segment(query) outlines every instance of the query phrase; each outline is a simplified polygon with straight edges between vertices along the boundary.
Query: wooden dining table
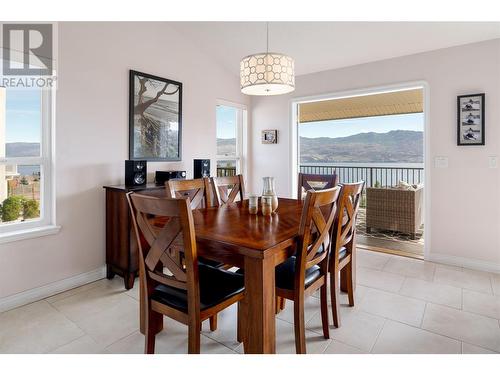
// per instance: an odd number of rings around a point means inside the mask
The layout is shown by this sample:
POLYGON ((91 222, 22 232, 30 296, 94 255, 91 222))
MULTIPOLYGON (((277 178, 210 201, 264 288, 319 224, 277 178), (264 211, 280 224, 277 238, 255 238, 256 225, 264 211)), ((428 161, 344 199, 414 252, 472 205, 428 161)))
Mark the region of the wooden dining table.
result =
MULTIPOLYGON (((250 214, 248 208, 248 200, 217 207, 193 210, 198 253, 202 257, 239 267, 244 270, 245 286, 245 298, 242 304, 245 353, 262 354, 270 354, 276 352, 275 339, 275 267, 294 254, 296 240, 298 235, 303 201, 294 199, 279 198, 279 208, 270 216, 250 214)), ((341 289, 346 290, 345 278, 341 277, 341 289)), ((353 262, 355 262, 355 252, 353 252, 353 262)))

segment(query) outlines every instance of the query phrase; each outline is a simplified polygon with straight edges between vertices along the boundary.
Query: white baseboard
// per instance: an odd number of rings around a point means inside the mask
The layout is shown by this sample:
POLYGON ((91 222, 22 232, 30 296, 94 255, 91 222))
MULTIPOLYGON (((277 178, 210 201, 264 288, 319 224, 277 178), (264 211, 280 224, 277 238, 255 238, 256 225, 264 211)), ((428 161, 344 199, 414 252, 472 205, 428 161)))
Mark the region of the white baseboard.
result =
POLYGON ((449 265, 462 267, 470 269, 495 273, 500 273, 500 264, 497 264, 474 259, 454 256, 436 253, 431 253, 424 259, 433 262, 449 265))
POLYGON ((99 280, 104 278, 106 274, 106 267, 104 266, 97 269, 65 279, 61 280, 39 287, 22 292, 2 298, 0 298, 0 312, 2 312, 27 304, 34 302, 71 289, 99 280))

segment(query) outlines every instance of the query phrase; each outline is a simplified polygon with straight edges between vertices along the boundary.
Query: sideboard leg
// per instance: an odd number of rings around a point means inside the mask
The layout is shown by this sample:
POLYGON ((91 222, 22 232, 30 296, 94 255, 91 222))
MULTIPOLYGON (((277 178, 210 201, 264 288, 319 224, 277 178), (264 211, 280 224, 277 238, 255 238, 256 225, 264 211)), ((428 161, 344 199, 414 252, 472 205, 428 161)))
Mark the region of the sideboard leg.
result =
POLYGON ((135 273, 124 273, 124 280, 125 288, 128 290, 132 289, 134 285, 135 277, 135 273))
POLYGON ((113 279, 115 275, 114 271, 113 271, 111 266, 110 265, 106 265, 106 278, 109 280, 113 279))

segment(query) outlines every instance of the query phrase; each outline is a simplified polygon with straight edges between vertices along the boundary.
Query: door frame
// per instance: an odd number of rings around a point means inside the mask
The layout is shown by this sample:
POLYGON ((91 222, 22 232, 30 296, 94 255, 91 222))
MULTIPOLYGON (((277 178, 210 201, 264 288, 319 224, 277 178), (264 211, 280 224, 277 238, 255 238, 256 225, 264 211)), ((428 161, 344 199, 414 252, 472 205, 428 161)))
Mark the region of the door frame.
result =
POLYGON ((431 192, 431 179, 430 124, 430 88, 427 81, 422 80, 420 81, 412 81, 380 86, 376 86, 359 89, 346 90, 322 94, 292 98, 290 101, 291 120, 290 127, 290 166, 289 166, 292 197, 297 197, 297 178, 299 163, 299 141, 297 128, 299 115, 298 112, 298 105, 302 103, 369 95, 387 92, 400 91, 416 88, 422 88, 423 92, 424 134, 424 215, 424 259, 428 260, 431 246, 431 192))

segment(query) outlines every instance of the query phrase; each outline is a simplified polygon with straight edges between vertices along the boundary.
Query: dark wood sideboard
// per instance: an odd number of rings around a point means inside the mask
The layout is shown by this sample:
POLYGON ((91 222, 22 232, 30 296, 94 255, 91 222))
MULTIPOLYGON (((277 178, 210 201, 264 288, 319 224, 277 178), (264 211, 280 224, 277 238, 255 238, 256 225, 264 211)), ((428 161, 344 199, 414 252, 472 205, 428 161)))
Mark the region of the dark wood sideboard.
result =
POLYGON ((122 185, 110 186, 104 186, 106 194, 106 262, 107 278, 112 279, 115 275, 119 275, 124 278, 125 288, 129 289, 133 288, 135 278, 138 272, 138 255, 136 238, 133 231, 130 213, 126 197, 127 192, 134 191, 159 196, 165 196, 165 189, 164 185, 147 184, 147 185, 134 187, 122 185))

